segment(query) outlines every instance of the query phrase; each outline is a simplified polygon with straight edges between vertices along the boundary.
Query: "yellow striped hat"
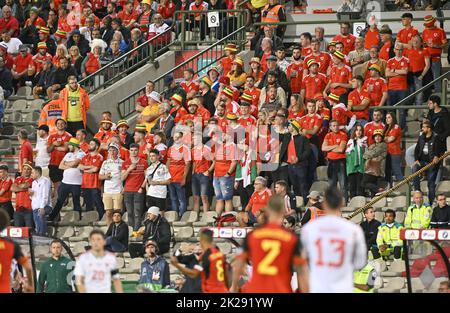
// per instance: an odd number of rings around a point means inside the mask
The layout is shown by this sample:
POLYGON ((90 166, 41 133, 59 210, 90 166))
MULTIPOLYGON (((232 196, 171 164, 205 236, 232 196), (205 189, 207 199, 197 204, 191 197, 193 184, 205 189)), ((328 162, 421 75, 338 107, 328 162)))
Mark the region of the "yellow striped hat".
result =
POLYGON ((228 120, 237 120, 238 118, 236 114, 232 113, 227 113, 226 118, 228 120))
POLYGON ((39 28, 39 33, 45 34, 49 34, 50 33, 50 29, 48 27, 42 26, 40 27, 39 28))
POLYGON ((232 98, 233 98, 234 93, 230 88, 226 87, 223 90, 223 92, 227 97, 232 98))
POLYGON ((69 141, 68 144, 78 148, 80 147, 80 143, 78 139, 77 141, 77 139, 72 137, 69 141))
POLYGON ((428 27, 433 26, 436 20, 435 19, 432 15, 428 15, 424 17, 424 26, 428 27))
POLYGON ((41 49, 47 49, 47 46, 45 42, 39 42, 37 46, 38 50, 41 49))
POLYGON ((330 93, 328 96, 328 100, 335 102, 339 102, 340 101, 340 97, 337 95, 333 93, 330 93))
POLYGON ((55 32, 55 37, 63 38, 63 39, 67 38, 67 32, 63 30, 59 29, 55 32))
POLYGON ((244 66, 244 62, 242 58, 238 57, 236 57, 236 58, 233 62, 233 64, 236 64, 242 67, 244 66))
POLYGON ((299 132, 301 127, 300 123, 295 119, 291 119, 289 122, 289 125, 294 128, 297 132, 299 132))
POLYGON ((205 76, 201 78, 201 81, 210 87, 211 87, 213 83, 209 77, 207 76, 205 76))
POLYGON ((174 94, 170 99, 175 101, 179 103, 180 104, 182 104, 182 97, 180 95, 176 94, 174 94))
POLYGON ((343 53, 339 51, 335 51, 333 54, 333 56, 334 56, 343 61, 344 59, 345 61, 345 54, 343 54, 343 53))
POLYGON ((127 120, 119 120, 116 125, 116 128, 118 128, 122 126, 126 126, 128 129, 129 127, 127 120))
POLYGON ((244 92, 241 96, 240 99, 246 102, 250 102, 250 104, 253 100, 253 99, 252 95, 249 94, 244 92))
POLYGON ((135 131, 141 131, 145 132, 147 131, 146 126, 145 124, 137 124, 135 127, 135 131))
POLYGON ((377 135, 379 135, 383 137, 384 136, 384 132, 383 129, 378 129, 374 131, 372 137, 373 138, 377 135))
POLYGON ((369 68, 369 70, 374 70, 378 72, 379 73, 381 73, 381 69, 379 65, 377 64, 372 64, 369 68))
POLYGON ((307 61, 307 66, 309 69, 311 65, 312 66, 314 64, 320 65, 319 64, 315 59, 311 59, 307 61))

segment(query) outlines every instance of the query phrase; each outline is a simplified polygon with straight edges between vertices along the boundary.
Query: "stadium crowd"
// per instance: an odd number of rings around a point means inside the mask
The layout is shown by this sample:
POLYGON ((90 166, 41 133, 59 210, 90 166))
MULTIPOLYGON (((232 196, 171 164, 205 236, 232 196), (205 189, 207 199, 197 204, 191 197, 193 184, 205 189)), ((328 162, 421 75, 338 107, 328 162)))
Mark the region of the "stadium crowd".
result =
MULTIPOLYGON (((373 197, 404 178, 403 168, 405 151, 401 143, 406 127, 407 110, 400 110, 399 121, 395 112, 375 108, 394 105, 442 74, 441 56, 448 44, 445 33, 433 15, 427 15, 420 30, 412 26, 412 13, 403 13, 401 20, 403 28, 396 34, 386 25, 369 24, 360 38, 351 35, 349 23, 341 23, 340 33, 329 42, 324 39, 325 29, 317 27, 314 36, 306 32, 301 34, 298 44, 290 48, 291 58, 286 57, 287 50, 283 44, 285 27, 262 26, 250 42, 254 55, 247 65, 239 55, 238 45, 229 42, 224 48, 225 55, 200 78, 193 69, 185 69, 181 78, 168 75, 164 78, 165 92, 159 93, 151 79, 145 84, 145 92, 136 102, 137 126, 131 127, 127 120, 113 121, 111 112, 104 111, 100 119, 98 132, 91 137, 86 130, 86 115, 90 108, 89 93, 77 82, 170 26, 176 19, 173 15, 176 9, 235 8, 236 1, 187 2, 117 1, 74 1, 66 5, 58 1, 26 3, 7 0, 0 19, 0 85, 7 100, 21 86, 32 85, 34 97, 50 100, 41 111, 35 147, 29 142, 27 130, 20 130, 19 172, 15 179, 9 178, 7 165, 0 166, 0 207, 6 210, 16 226, 34 227, 37 235, 46 235, 47 221, 58 222, 62 208, 72 195, 74 209, 81 217, 84 211, 96 210, 109 226, 106 242, 108 249, 115 252, 132 251, 129 237, 143 237, 141 246, 132 248, 134 254, 149 257, 142 266, 142 283, 157 281, 163 286, 168 285, 168 264, 160 255, 169 251, 171 232, 163 212, 176 211, 180 217, 188 210, 189 196, 193 195, 193 210, 207 212, 214 209, 219 215, 238 210, 233 204, 233 196, 239 195, 242 209, 235 217, 241 226, 264 224, 267 218, 265 208, 273 193, 284 197, 286 226, 295 229, 322 215, 319 192, 310 189, 318 179, 316 169, 327 164, 328 186, 341 189, 346 202, 357 196, 373 197), (311 206, 301 218, 297 208, 296 196, 311 206), (121 220, 124 212, 128 213, 128 223, 121 220), (134 229, 128 234, 128 225, 134 229)), ((431 94, 418 93, 409 105, 421 105, 426 101, 429 109, 422 121, 416 147, 409 152, 414 160, 413 173, 433 161, 434 166, 426 171, 429 204, 424 202, 419 177, 414 180, 414 202, 408 209, 404 225, 411 228, 450 228, 450 207, 445 204, 445 195, 435 194, 442 164, 436 160, 447 150, 446 142, 450 132, 450 117, 439 96, 442 86, 438 79, 431 94)), ((374 259, 391 254, 400 259, 399 231, 403 226, 395 221, 395 211, 387 210, 383 224, 374 220, 373 208, 364 212, 366 220, 362 225, 374 259)), ((287 14, 277 0, 271 0, 259 9, 262 21, 271 22, 284 21, 287 14)))

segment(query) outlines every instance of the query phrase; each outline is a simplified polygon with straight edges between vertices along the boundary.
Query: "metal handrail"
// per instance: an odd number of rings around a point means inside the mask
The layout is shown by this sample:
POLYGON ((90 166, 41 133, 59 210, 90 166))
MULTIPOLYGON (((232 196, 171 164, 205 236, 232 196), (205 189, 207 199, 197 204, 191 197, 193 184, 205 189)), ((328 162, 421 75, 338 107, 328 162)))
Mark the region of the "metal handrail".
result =
MULTIPOLYGON (((159 39, 169 35, 169 37, 174 27, 174 23, 168 29, 152 38, 144 42, 140 45, 136 47, 124 54, 118 58, 110 62, 95 72, 84 78, 79 81, 79 84, 84 87, 88 87, 90 83, 94 82, 95 77, 102 75, 106 75, 108 71, 110 71, 116 66, 122 64, 128 64, 129 58, 131 56, 136 52, 138 52, 142 54, 145 53, 144 49, 148 48, 148 55, 141 60, 136 63, 126 67, 125 71, 119 73, 115 73, 114 78, 121 74, 130 70, 142 64, 154 59, 157 54, 162 50, 167 48, 175 43, 177 41, 173 41, 166 45, 162 45, 161 49, 155 51, 153 45, 159 39)), ((102 83, 99 87, 89 88, 88 93, 90 94, 99 89, 106 87, 102 83)))
MULTIPOLYGON (((242 25, 242 27, 236 30, 215 43, 210 46, 206 49, 201 51, 177 66, 163 74, 154 80, 155 85, 163 80, 166 75, 173 73, 207 53, 217 47, 223 44, 228 41, 235 36, 239 37, 239 35, 245 31, 246 27, 242 25)), ((135 99, 139 95, 143 94, 145 87, 142 87, 127 96, 118 102, 118 110, 120 115, 122 119, 130 117, 135 111, 133 105, 133 110, 129 110, 132 112, 128 112, 124 108, 128 103, 128 107, 131 107, 129 103, 131 99, 135 99)), ((215 63, 219 60, 225 56, 223 55, 211 63, 198 68, 197 73, 205 69, 215 63)), ((241 39, 239 43, 240 47, 244 44, 245 39, 241 39)), ((163 94, 165 90, 160 93, 163 94)), ((132 103, 135 105, 135 102, 132 103)))

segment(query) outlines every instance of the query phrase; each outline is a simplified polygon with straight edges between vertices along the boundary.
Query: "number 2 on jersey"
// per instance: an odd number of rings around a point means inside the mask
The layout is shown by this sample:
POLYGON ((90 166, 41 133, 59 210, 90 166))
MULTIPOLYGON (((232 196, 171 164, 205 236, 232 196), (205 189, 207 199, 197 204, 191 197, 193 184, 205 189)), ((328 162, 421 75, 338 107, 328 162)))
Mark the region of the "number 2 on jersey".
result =
POLYGON ((260 274, 273 276, 278 274, 278 267, 271 265, 276 258, 281 252, 281 242, 276 240, 261 240, 261 248, 266 254, 260 262, 257 267, 257 272, 260 274))
POLYGON ((316 262, 317 267, 318 266, 340 267, 341 267, 343 263, 344 259, 345 251, 345 241, 340 239, 331 239, 329 240, 329 244, 334 247, 334 253, 335 251, 338 255, 338 261, 331 262, 325 263, 323 259, 323 252, 322 239, 320 238, 315 241, 315 246, 316 244, 318 255, 317 253, 318 258, 316 262))

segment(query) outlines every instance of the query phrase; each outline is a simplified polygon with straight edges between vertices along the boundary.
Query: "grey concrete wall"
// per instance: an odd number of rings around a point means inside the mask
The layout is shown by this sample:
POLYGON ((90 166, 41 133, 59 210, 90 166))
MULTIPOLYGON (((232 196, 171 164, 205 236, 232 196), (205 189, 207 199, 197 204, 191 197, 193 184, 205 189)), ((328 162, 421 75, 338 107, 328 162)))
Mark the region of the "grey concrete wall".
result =
POLYGON ((91 97, 91 106, 87 116, 87 123, 89 129, 96 132, 98 129, 98 124, 101 117, 101 112, 106 111, 111 111, 115 122, 120 118, 117 103, 131 93, 143 87, 147 80, 155 79, 175 67, 175 52, 170 51, 156 59, 159 63, 159 67, 157 70, 153 64, 147 64, 141 68, 112 85, 96 94, 91 97))

